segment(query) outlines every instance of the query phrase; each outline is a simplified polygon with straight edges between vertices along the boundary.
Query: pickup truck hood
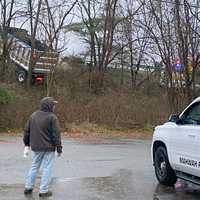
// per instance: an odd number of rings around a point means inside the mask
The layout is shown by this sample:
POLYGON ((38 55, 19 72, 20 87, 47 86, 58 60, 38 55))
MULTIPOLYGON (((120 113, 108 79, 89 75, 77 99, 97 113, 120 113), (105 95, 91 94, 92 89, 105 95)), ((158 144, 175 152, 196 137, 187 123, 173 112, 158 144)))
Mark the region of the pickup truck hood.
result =
POLYGON ((156 126, 155 129, 155 130, 160 129, 167 127, 176 126, 176 123, 172 122, 167 122, 161 125, 156 126))

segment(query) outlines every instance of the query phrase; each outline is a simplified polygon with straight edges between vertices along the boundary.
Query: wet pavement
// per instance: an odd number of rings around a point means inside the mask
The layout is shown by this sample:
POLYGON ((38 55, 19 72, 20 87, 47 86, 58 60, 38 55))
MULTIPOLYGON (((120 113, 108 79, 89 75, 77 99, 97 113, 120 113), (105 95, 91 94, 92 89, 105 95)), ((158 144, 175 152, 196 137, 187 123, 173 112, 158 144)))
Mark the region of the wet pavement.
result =
MULTIPOLYGON (((68 139, 63 139, 64 152, 61 158, 56 158, 56 161, 51 186, 53 192, 53 196, 45 199, 62 200, 195 200, 200 199, 200 190, 194 190, 193 186, 180 191, 175 191, 175 188, 162 186, 158 184, 155 178, 150 155, 150 141, 142 140, 131 140, 125 139, 117 140, 89 141, 91 142, 68 139)), ((36 186, 32 195, 28 197, 23 196, 24 184, 24 178, 31 163, 31 155, 27 158, 23 158, 23 145, 20 137, 6 137, 0 136, 0 200, 35 200, 39 199, 38 192, 40 177, 40 172, 36 182, 36 186)))

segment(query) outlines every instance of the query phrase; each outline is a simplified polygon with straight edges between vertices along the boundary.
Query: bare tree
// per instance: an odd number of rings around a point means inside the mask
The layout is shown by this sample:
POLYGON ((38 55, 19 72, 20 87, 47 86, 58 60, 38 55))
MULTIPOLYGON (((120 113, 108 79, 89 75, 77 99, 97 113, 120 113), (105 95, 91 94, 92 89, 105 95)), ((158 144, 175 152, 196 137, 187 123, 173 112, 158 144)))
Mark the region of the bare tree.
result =
MULTIPOLYGON (((53 4, 49 3, 49 1, 48 0, 44 0, 42 7, 42 10, 41 19, 39 19, 39 23, 40 29, 44 34, 43 35, 43 40, 44 40, 47 47, 46 52, 50 51, 61 52, 66 48, 66 45, 63 37, 65 36, 63 32, 62 31, 64 26, 65 26, 69 23, 71 23, 66 20, 68 18, 76 4, 77 4, 77 0, 72 1, 70 2, 65 0, 57 2, 53 4)), ((49 96, 51 92, 51 88, 53 83, 53 79, 56 66, 55 64, 54 66, 52 66, 51 70, 47 77, 47 96, 49 96)))
POLYGON ((177 43, 179 55, 180 59, 181 58, 184 68, 184 74, 186 86, 186 93, 188 102, 190 102, 195 95, 195 90, 196 86, 195 75, 198 63, 199 63, 199 46, 199 38, 198 40, 199 34, 198 36, 199 28, 198 13, 197 9, 199 4, 197 0, 196 6, 193 4, 189 3, 189 1, 184 0, 184 1, 183 5, 179 0, 176 0, 175 3, 176 28, 176 34, 178 39, 177 43), (195 6, 195 11, 194 9, 195 6))
POLYGON ((0 19, 0 32, 2 40, 2 59, 1 74, 2 78, 4 79, 5 74, 7 67, 8 69, 9 53, 8 35, 8 31, 15 14, 14 9, 15 0, 0 0, 0 14, 1 12, 0 19))
POLYGON ((168 94, 169 100, 172 110, 178 110, 182 103, 182 98, 180 98, 181 94, 185 96, 189 103, 195 94, 195 75, 198 63, 199 63, 199 43, 198 41, 199 23, 197 19, 197 10, 193 9, 198 7, 198 5, 194 6, 191 2, 184 0, 183 2, 178 0, 172 1, 154 1, 150 0, 149 2, 146 2, 145 7, 146 10, 143 16, 142 20, 139 21, 144 30, 148 31, 153 43, 152 47, 156 53, 157 52, 163 63, 165 67, 165 72, 167 79, 166 86, 168 94), (175 63, 178 58, 181 62, 182 68, 177 71, 175 63), (151 18, 154 20, 149 24, 146 23, 146 19, 150 19, 151 18), (194 16, 191 15, 196 15, 196 19, 194 16))
POLYGON ((36 33, 39 21, 39 18, 41 10, 42 0, 38 0, 36 7, 36 12, 34 9, 34 1, 32 0, 28 0, 28 11, 30 23, 31 41, 31 53, 29 66, 28 71, 28 80, 27 85, 29 88, 32 84, 32 75, 33 71, 36 61, 35 57, 36 39, 36 33))
POLYGON ((92 70, 96 76, 95 83, 96 81, 96 86, 101 88, 103 87, 104 75, 106 71, 112 55, 113 44, 113 40, 116 27, 118 23, 117 14, 117 10, 118 0, 107 0, 104 2, 100 2, 96 0, 90 1, 86 0, 82 0, 79 4, 80 12, 81 12, 82 20, 87 30, 89 38, 90 52, 90 72, 89 83, 91 88, 91 76, 92 70))
POLYGON ((152 1, 150 0, 149 2, 145 4, 145 12, 143 12, 143 15, 142 20, 139 20, 140 25, 141 23, 141 28, 145 28, 143 29, 148 32, 150 37, 151 37, 152 43, 151 49, 159 56, 164 64, 166 70, 162 73, 165 73, 167 78, 165 84, 166 86, 170 104, 172 110, 177 109, 178 109, 177 102, 177 100, 176 89, 180 89, 174 87, 173 76, 173 64, 177 55, 177 51, 175 37, 175 28, 173 24, 175 23, 175 19, 173 16, 173 4, 168 3, 166 2, 152 1), (148 20, 148 19, 152 19, 150 24, 148 20))
MULTIPOLYGON (((85 0, 79 1, 79 8, 82 22, 73 24, 71 27, 67 27, 68 31, 73 31, 78 32, 85 41, 89 46, 89 65, 88 63, 89 71, 89 88, 91 89, 93 86, 97 88, 102 88, 104 84, 103 85, 104 80, 104 76, 108 66, 116 57, 118 55, 123 51, 124 46, 127 46, 127 43, 122 45, 118 39, 117 39, 121 33, 118 33, 122 26, 122 22, 124 18, 120 13, 120 2, 117 0, 109 0, 104 2, 95 0, 91 1, 85 0)), ((120 36, 122 40, 123 37, 120 36)))
MULTIPOLYGON (((150 57, 148 55, 148 45, 150 41, 149 32, 145 30, 145 31, 141 28, 140 23, 138 25, 138 20, 142 15, 143 11, 145 14, 145 1, 141 1, 126 0, 124 3, 124 14, 125 20, 123 21, 124 31, 123 35, 125 36, 128 44, 127 46, 128 48, 128 52, 126 52, 128 55, 128 59, 130 64, 131 78, 131 83, 132 89, 136 88, 137 78, 138 73, 142 64, 145 65, 143 61, 146 57, 150 57)), ((149 20, 144 23, 150 25, 152 18, 149 18, 148 19, 149 20)), ((145 17, 144 20, 147 20, 145 17)))

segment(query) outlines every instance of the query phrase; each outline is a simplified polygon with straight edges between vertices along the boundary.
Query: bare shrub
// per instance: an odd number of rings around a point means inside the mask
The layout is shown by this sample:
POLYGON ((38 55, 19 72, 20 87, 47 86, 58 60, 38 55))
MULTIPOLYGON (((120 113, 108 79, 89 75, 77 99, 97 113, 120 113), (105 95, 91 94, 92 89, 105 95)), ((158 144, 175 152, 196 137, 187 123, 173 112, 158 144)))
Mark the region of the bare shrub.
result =
MULTIPOLYGON (((61 122, 62 131, 69 129, 71 123, 78 125, 83 123, 90 124, 90 123, 105 126, 117 128, 148 128, 166 121, 171 113, 166 90, 156 86, 154 82, 149 81, 142 85, 139 90, 132 93, 126 88, 116 89, 116 81, 109 80, 108 82, 110 85, 109 89, 99 94, 91 93, 88 89, 85 77, 87 77, 87 73, 82 73, 83 68, 78 68, 75 70, 70 70, 66 72, 60 71, 56 75, 57 78, 52 91, 53 95, 59 102, 56 112, 61 122)), ((0 107, 0 129, 22 129, 29 115, 39 107, 40 99, 46 94, 43 85, 36 85, 29 90, 25 90, 24 87, 17 84, 6 84, 1 87, 5 87, 14 98, 15 99, 8 104, 0 107)), ((178 94, 182 100, 182 105, 179 105, 178 111, 181 111, 185 107, 184 94, 178 94)))

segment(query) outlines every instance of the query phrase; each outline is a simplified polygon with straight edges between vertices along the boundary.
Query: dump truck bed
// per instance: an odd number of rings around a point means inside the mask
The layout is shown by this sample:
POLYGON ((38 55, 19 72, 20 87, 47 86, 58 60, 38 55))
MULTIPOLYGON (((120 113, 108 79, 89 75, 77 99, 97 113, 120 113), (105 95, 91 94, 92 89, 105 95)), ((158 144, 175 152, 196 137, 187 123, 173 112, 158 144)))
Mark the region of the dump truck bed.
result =
MULTIPOLYGON (((10 28, 8 35, 8 43, 10 51, 9 52, 10 59, 18 66, 22 68, 26 71, 28 71, 30 61, 31 53, 31 44, 30 37, 25 30, 21 29, 10 28)), ((59 55, 58 53, 52 50, 47 50, 49 51, 45 50, 48 49, 46 45, 37 40, 36 41, 36 49, 34 49, 35 66, 34 67, 33 72, 36 73, 47 73, 57 64, 59 55)), ((2 53, 2 45, 1 36, 0 39, 0 53, 2 53)))

